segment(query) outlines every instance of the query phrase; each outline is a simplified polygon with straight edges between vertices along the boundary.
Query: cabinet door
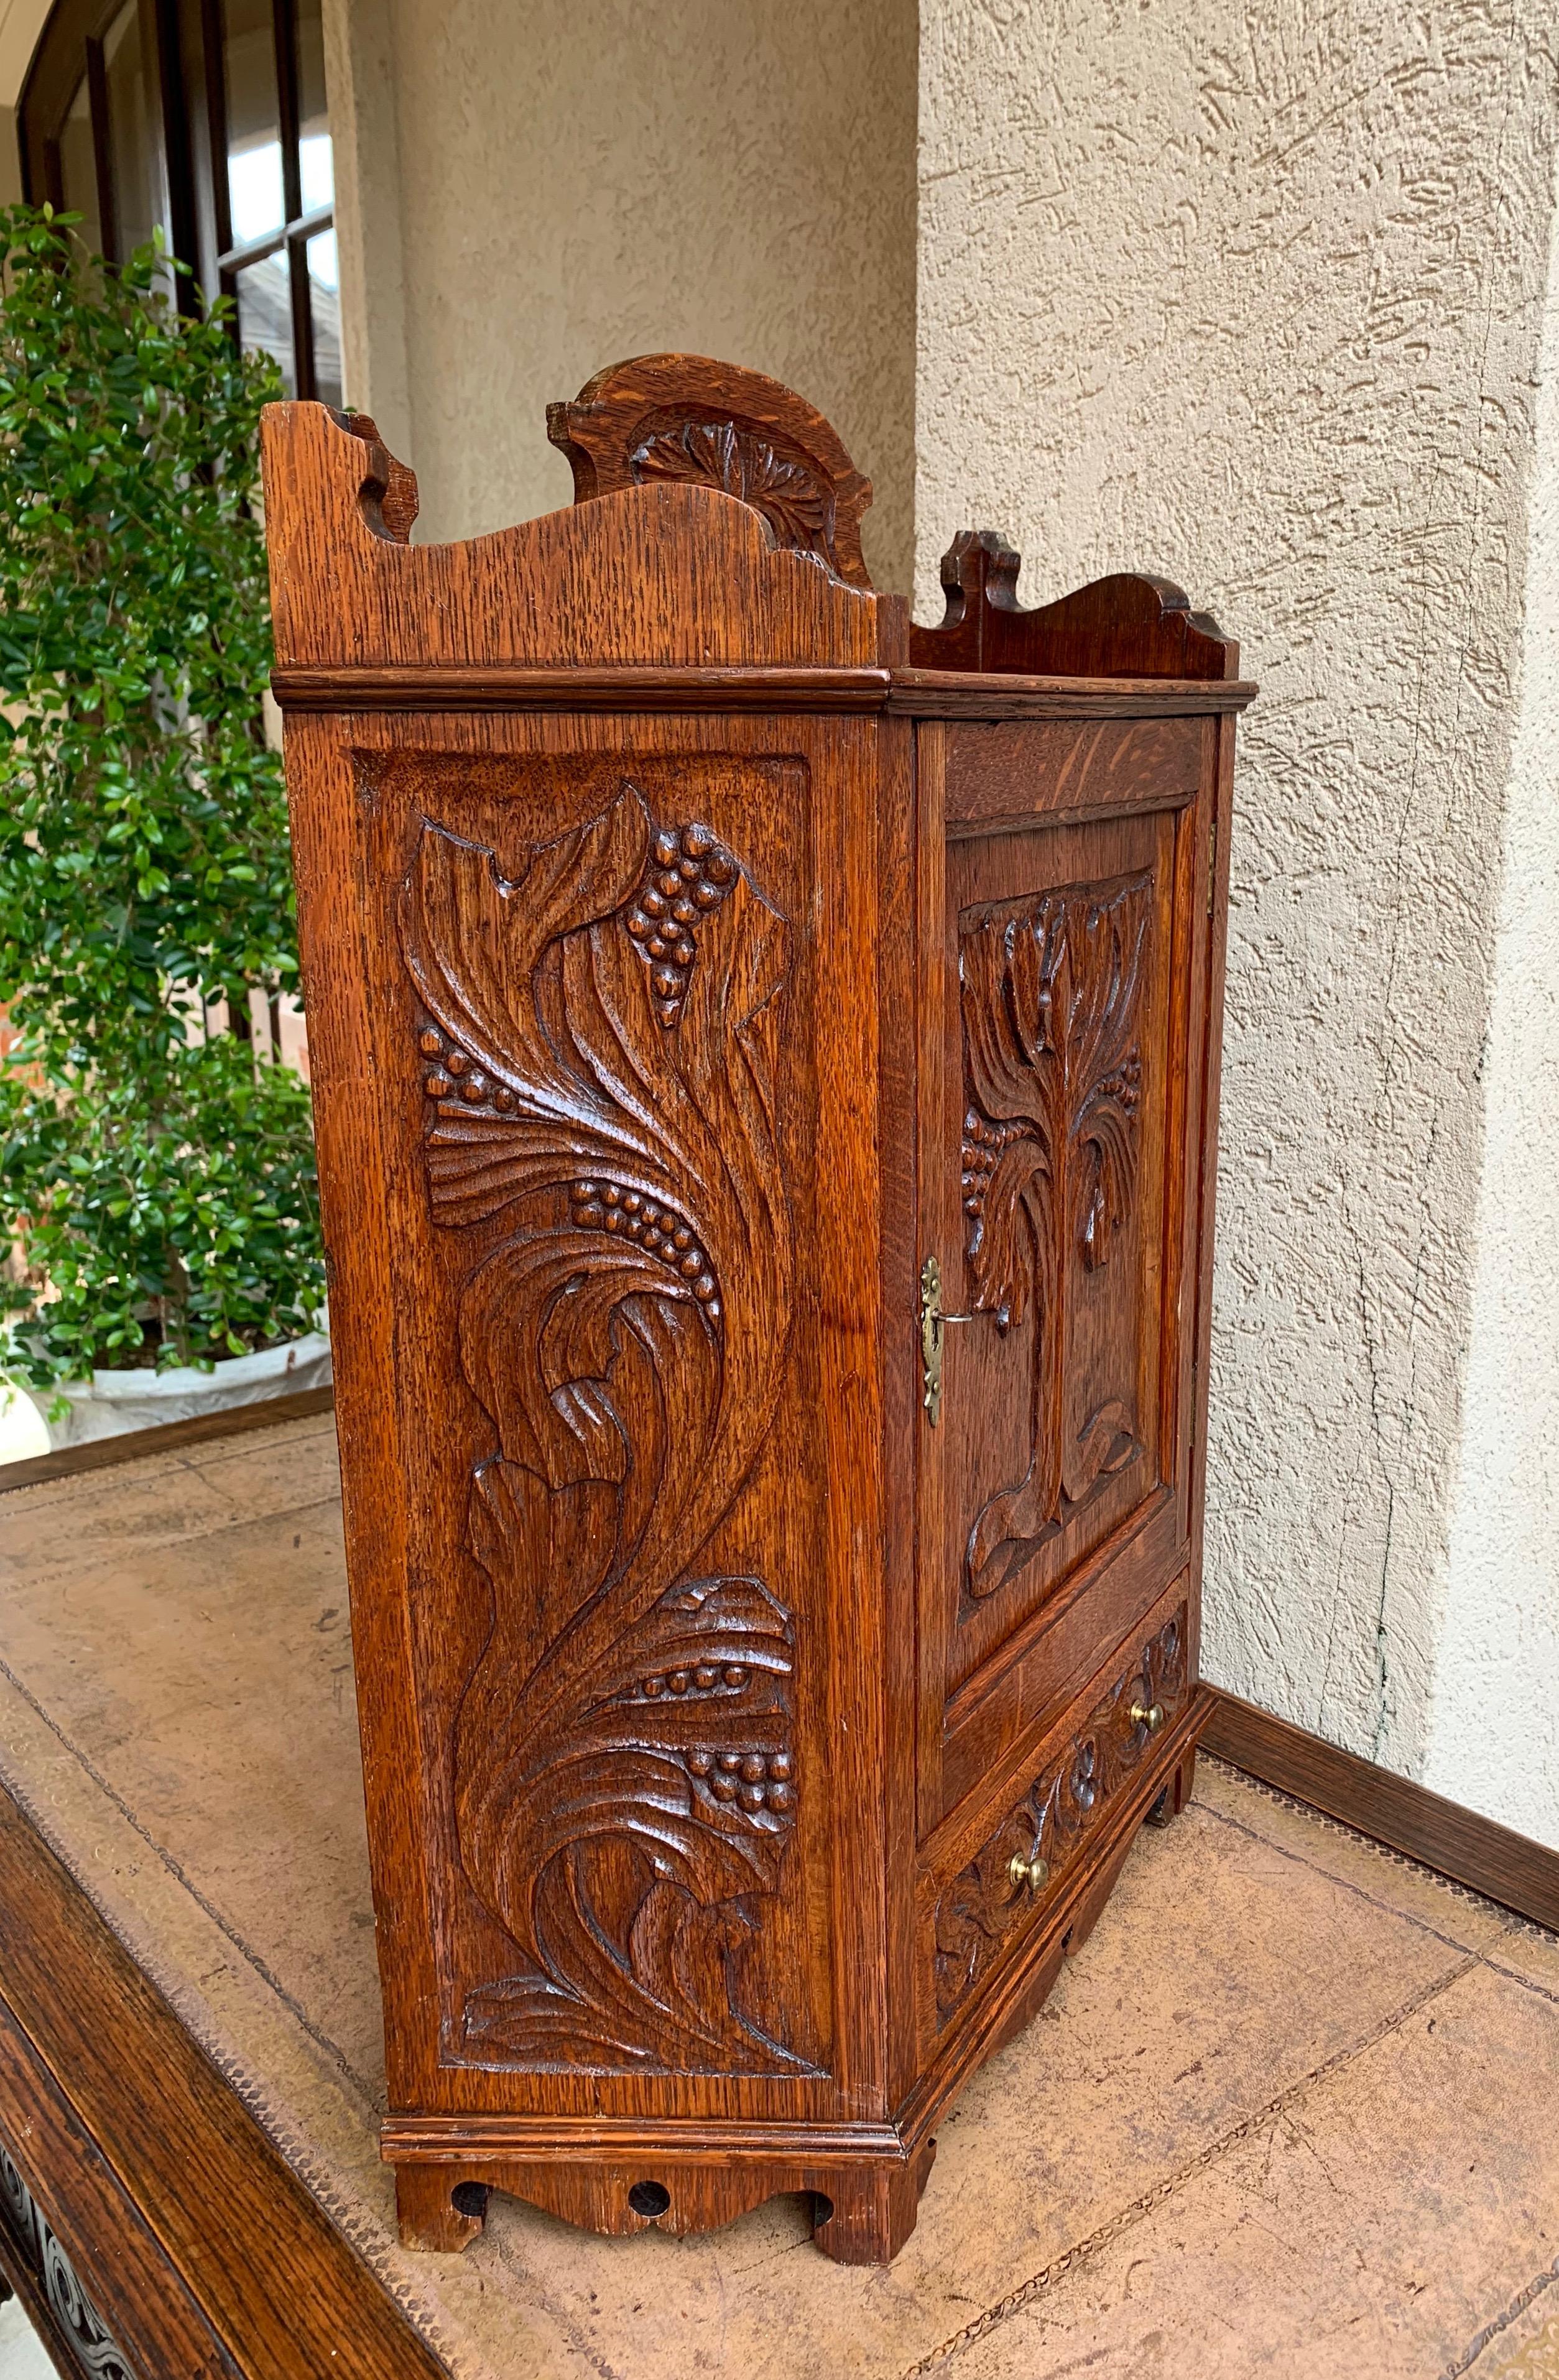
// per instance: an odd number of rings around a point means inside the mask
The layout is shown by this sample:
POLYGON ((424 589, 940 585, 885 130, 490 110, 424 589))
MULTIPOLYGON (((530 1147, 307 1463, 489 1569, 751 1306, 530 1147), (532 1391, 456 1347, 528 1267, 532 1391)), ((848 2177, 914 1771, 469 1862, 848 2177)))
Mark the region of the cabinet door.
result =
POLYGON ((1203 1026, 1212 730, 1193 718, 956 727, 922 730, 921 929, 932 960, 924 984, 920 1173, 922 1248, 939 1261, 945 1321, 940 1415, 921 1427, 922 1823, 935 1824, 1090 1661, 1149 1609, 1189 1552, 1189 1378, 1203 1026))

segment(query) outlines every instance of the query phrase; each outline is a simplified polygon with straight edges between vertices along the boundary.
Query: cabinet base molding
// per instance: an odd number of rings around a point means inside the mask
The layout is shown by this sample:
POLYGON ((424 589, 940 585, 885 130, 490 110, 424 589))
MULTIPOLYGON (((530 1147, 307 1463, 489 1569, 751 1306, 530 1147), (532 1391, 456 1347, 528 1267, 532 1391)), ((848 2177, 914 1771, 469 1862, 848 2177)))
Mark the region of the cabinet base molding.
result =
POLYGON ((1219 1759, 1547 1929, 1559 1931, 1559 1853, 1221 1689, 1211 1689, 1212 1707, 1204 1747, 1219 1759))
POLYGON ((605 2235, 625 2236, 652 2228, 681 2235, 722 2228, 778 2193, 810 2193, 814 2201, 814 2243, 837 2262, 873 2265, 891 2260, 914 2228, 920 2198, 936 2152, 933 2139, 910 2155, 892 2132, 893 2152, 787 2160, 769 2143, 761 2156, 693 2151, 681 2142, 649 2152, 642 2141, 620 2161, 603 2156, 598 2144, 587 2164, 577 2148, 527 2160, 471 2153, 396 2166, 397 2212, 403 2246, 443 2252, 462 2249, 483 2229, 490 2188, 522 2199, 564 2221, 605 2235))

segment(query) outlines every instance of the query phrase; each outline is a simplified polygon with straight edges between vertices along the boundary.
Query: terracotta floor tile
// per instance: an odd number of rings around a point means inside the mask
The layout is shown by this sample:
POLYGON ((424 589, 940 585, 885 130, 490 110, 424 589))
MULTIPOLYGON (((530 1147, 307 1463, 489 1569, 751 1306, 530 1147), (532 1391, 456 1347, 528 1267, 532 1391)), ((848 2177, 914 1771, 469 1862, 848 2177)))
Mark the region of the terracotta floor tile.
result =
POLYGON ((1316 1866, 1374 1900, 1433 1928, 1448 1939, 1471 1948, 1486 1948, 1501 1938, 1512 1922, 1508 1912, 1393 1854, 1349 1829, 1323 1820, 1318 1814, 1265 1790, 1235 1768, 1204 1757, 1198 1764, 1197 1795, 1203 1807, 1306 1864, 1316 1866))
POLYGON ((1559 2138, 1552 2091, 1533 2090, 1533 2078, 1559 2072, 1559 2010, 1481 1965, 1460 1976, 1405 2023, 1317 2083, 1223 2155, 1202 2163, 1164 2202, 1104 2234, 1092 2252, 933 2366, 953 2380, 1041 2380, 1085 2366, 1099 2380, 1149 2374, 1165 2380, 1417 2380, 1468 2368, 1488 2380, 1489 2347, 1465 2361, 1494 2321, 1552 2268, 1559 2244, 1559 2138))

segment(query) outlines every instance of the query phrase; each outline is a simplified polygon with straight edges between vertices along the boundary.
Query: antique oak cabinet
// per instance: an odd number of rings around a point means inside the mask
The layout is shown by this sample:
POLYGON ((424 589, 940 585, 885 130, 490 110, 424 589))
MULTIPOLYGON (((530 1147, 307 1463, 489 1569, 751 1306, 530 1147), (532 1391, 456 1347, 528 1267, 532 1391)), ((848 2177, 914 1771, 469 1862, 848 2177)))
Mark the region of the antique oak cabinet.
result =
POLYGON ((411 544, 416 484, 364 417, 280 406, 266 417, 266 505, 332 1299, 354 1634, 388 2044, 387 2155, 408 2240, 453 2249, 476 2232, 492 2186, 602 2230, 717 2226, 775 2191, 813 2192, 818 2245, 853 2262, 889 2258, 912 2227, 939 2112, 1082 1944, 1142 1818, 1181 1806, 1205 1707, 1197 1671, 1201 1471, 1228 808, 1238 683, 1236 650, 1167 583, 1121 576, 1026 612, 1002 540, 965 532, 945 562, 946 622, 924 630, 866 577, 859 530, 871 489, 817 412, 757 374, 670 355, 609 370, 548 418, 576 479, 573 508, 459 545, 411 544))

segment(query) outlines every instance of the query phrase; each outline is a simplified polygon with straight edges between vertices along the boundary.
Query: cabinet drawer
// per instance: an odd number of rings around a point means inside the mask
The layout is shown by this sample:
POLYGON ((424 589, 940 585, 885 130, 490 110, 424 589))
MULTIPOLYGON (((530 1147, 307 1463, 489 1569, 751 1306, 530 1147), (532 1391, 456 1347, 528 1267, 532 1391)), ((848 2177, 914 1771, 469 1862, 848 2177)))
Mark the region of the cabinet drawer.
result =
POLYGON ((952 1845, 932 1871, 922 1907, 922 1983, 932 2034, 945 2027, 1013 1950, 1044 1928, 1045 1921, 1090 1866, 1090 1846, 1109 1832, 1140 1772, 1190 1706, 1188 1588, 1182 1580, 1148 1630, 1136 1634, 1090 1682, 1038 1751, 1030 1776, 973 1847, 952 1845))

